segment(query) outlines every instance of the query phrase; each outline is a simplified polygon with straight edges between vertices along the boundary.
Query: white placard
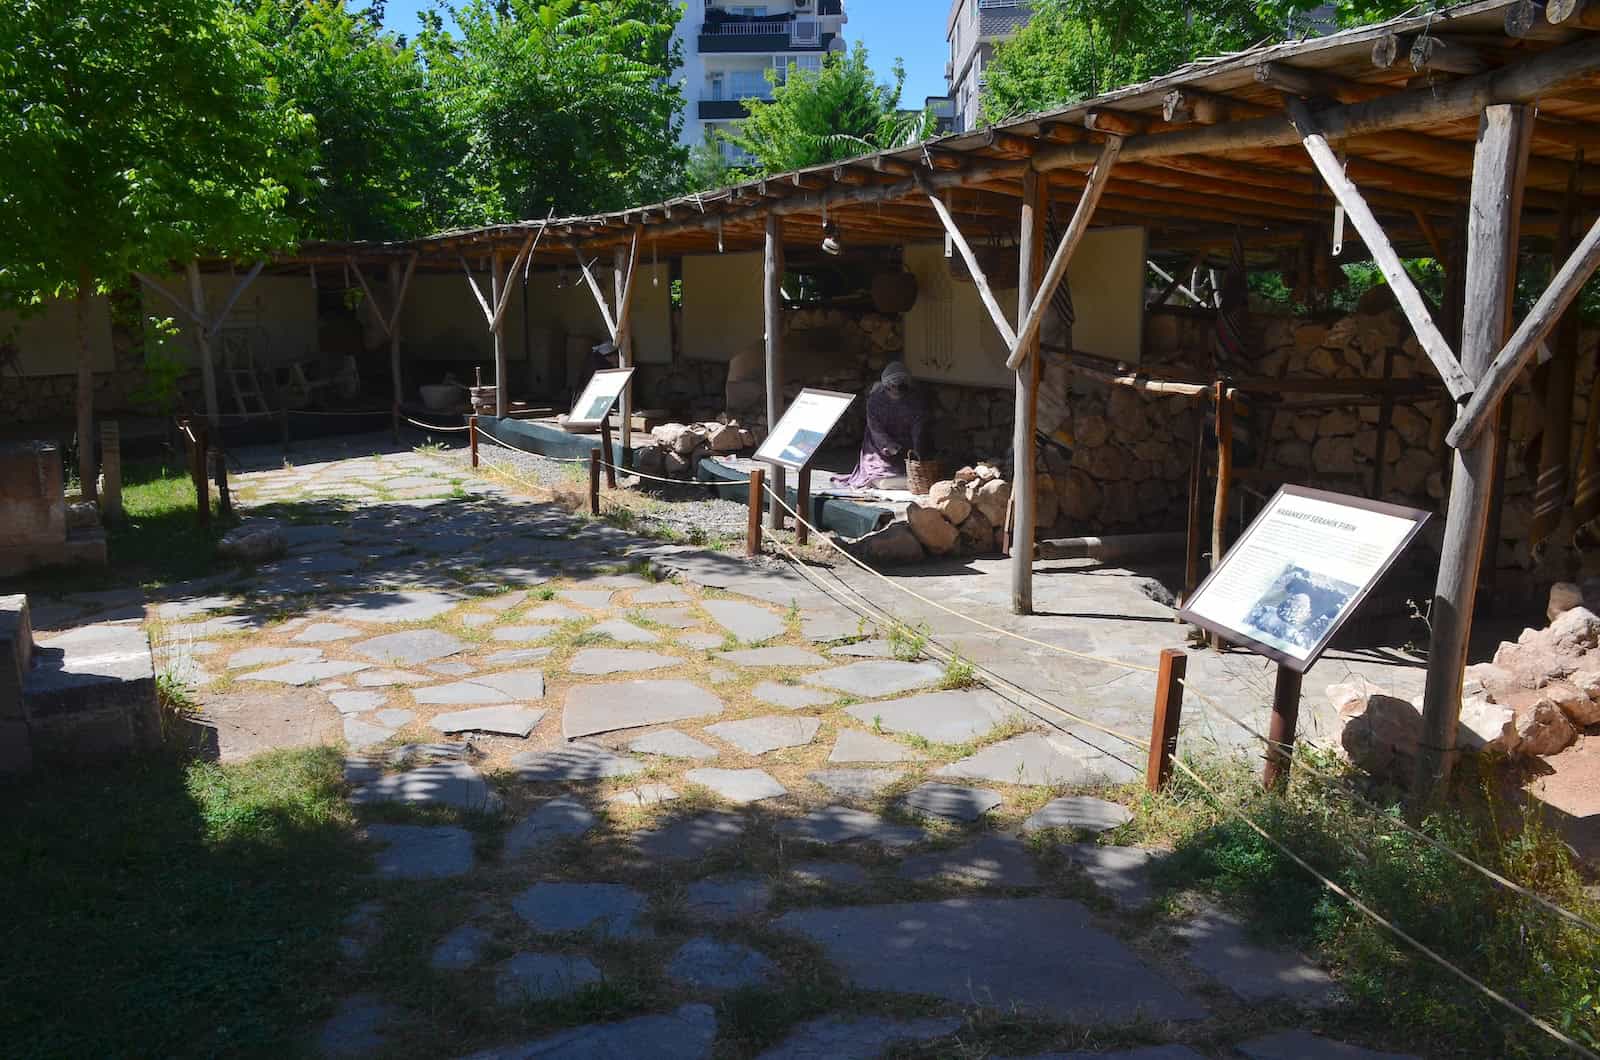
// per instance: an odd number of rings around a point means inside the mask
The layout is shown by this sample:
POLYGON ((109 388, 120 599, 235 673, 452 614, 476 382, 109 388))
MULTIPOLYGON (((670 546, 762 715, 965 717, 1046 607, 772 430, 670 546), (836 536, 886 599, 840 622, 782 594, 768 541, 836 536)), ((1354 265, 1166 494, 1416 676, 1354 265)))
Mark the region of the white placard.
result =
POLYGON ((1310 668, 1343 623, 1429 518, 1425 511, 1287 485, 1277 493, 1180 612, 1180 619, 1206 628, 1301 672, 1310 668))
POLYGON ((806 388, 798 394, 755 454, 756 459, 795 469, 803 468, 812 458, 856 398, 853 394, 806 388))
POLYGON ((585 425, 598 425, 608 416, 633 374, 634 368, 625 368, 603 370, 595 372, 576 402, 568 419, 568 424, 585 425))

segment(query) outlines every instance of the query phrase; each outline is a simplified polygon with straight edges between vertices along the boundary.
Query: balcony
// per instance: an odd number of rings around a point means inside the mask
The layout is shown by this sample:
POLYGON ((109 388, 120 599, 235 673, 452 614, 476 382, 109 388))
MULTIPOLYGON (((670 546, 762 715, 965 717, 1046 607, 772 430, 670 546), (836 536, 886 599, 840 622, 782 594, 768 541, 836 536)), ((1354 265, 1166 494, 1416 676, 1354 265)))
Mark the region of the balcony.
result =
POLYGON ((697 104, 697 113, 700 120, 732 120, 748 117, 748 112, 740 99, 700 99, 697 104))
POLYGON ((730 19, 704 22, 698 37, 698 49, 701 54, 726 53, 760 53, 826 50, 837 34, 821 32, 815 21, 798 21, 786 16, 772 18, 730 19))

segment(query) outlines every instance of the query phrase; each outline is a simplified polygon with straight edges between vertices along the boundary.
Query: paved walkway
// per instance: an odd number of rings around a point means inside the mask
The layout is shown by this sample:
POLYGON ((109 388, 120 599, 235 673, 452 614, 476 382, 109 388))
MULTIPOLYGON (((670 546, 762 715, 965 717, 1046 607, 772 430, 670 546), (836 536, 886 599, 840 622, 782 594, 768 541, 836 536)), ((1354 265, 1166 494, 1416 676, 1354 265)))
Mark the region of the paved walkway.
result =
MULTIPOLYGON (((290 552, 244 576, 187 587, 156 605, 161 664, 194 685, 219 755, 238 758, 270 746, 344 740, 351 800, 360 808, 378 879, 339 940, 352 987, 314 1036, 327 1055, 459 1054, 505 1057, 870 1057, 918 1043, 919 1055, 987 1055, 1005 1041, 1025 1040, 1027 1055, 1068 1056, 1087 1039, 1124 1047, 1094 1054, 1132 1058, 1365 1056, 1300 1031, 1340 997, 1326 973, 1294 953, 1260 947, 1230 913, 1189 900, 1161 904, 1149 873, 1163 852, 1127 845, 1136 827, 1116 785, 1137 778, 1136 757, 1098 737, 1046 729, 1008 700, 927 659, 901 658, 881 632, 782 567, 653 541, 514 496, 428 453, 390 452, 251 471, 233 479, 250 517, 284 519, 290 552)), ((1146 663, 1180 635, 1126 572, 1040 577, 1042 621, 1010 625, 1048 642, 1146 663), (1080 616, 1111 610, 1127 618, 1101 628, 1080 616)), ((1137 732, 1148 726, 1150 681, 957 628, 935 613, 928 626, 1014 680, 1137 732)), ((993 617, 1004 581, 963 572, 912 580, 925 595, 993 617)), ((1207 684, 1237 691, 1239 659, 1195 666, 1207 684)), ((1216 720, 1192 710, 1190 730, 1236 744, 1216 720)))

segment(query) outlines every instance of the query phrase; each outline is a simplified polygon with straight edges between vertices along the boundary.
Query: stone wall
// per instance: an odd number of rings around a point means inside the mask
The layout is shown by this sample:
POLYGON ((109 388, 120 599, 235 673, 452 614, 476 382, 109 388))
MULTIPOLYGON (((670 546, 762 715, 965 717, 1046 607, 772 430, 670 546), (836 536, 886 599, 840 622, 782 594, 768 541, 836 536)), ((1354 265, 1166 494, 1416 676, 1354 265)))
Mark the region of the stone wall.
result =
MULTIPOLYGON (((116 367, 111 371, 94 373, 96 415, 130 411, 136 408, 132 396, 144 382, 143 360, 138 329, 140 306, 137 292, 128 288, 111 293, 112 346, 116 367)), ((63 357, 58 374, 20 376, 10 373, 0 373, 0 423, 20 425, 71 422, 75 416, 77 386, 76 373, 77 360, 63 357)))

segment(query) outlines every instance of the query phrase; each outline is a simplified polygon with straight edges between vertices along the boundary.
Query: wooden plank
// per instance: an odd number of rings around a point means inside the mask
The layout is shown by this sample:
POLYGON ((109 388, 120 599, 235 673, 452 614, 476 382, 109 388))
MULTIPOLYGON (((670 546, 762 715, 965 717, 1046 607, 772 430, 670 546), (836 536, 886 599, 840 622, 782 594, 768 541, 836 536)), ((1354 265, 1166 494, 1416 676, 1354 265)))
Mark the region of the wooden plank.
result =
MULTIPOLYGON (((1034 457, 1034 438, 1036 429, 1035 368, 1040 356, 1037 333, 1028 347, 1021 350, 1023 361, 1015 367, 1012 496, 1014 504, 1011 558, 1012 608, 1015 614, 1033 613, 1032 579, 1036 531, 1036 471, 1034 457)), ((1024 173, 1019 238, 1018 315, 1020 320, 1032 305, 1043 259, 1047 197, 1042 177, 1031 168, 1024 173)), ((1007 345, 1016 342, 1012 334, 1007 345)))
MULTIPOLYGON (((765 353, 767 432, 776 426, 784 411, 783 392, 784 373, 782 332, 783 310, 781 285, 784 269, 783 220, 779 214, 769 211, 766 217, 763 262, 763 318, 765 353)), ((774 464, 772 471, 771 496, 769 508, 769 525, 774 529, 783 529, 784 512, 779 502, 784 497, 786 486, 784 468, 774 464)))
MULTIPOLYGON (((927 196, 939 218, 965 263, 974 285, 995 326, 1009 349, 1015 342, 1016 336, 1010 322, 994 295, 987 277, 970 246, 955 221, 948 208, 936 194, 930 192, 927 196)), ((1038 174, 1030 172, 1024 176, 1024 200, 1028 196, 1027 185, 1030 175, 1036 184, 1038 174)), ((1025 310, 1025 305, 1018 313, 1025 310)))
POLYGON ((1161 651, 1146 777, 1147 791, 1158 794, 1170 780, 1173 758, 1175 757, 1181 716, 1188 655, 1179 649, 1165 649, 1161 651))
POLYGON ((1378 221, 1356 187, 1345 174, 1344 168, 1320 131, 1307 105, 1301 100, 1290 98, 1286 100, 1294 124, 1302 133, 1302 142, 1325 182, 1344 209, 1377 263, 1428 358, 1453 396, 1459 401, 1465 400, 1472 388, 1453 352, 1445 341, 1426 304, 1378 221))
POLYGON ((1472 443, 1493 417, 1494 411, 1520 374, 1600 265, 1600 219, 1597 219, 1555 276, 1550 284, 1484 373, 1471 400, 1446 436, 1448 444, 1459 449, 1472 443))
POLYGON ((1042 279, 1025 319, 1021 321, 1007 360, 1007 367, 1015 371, 1028 350, 1036 340, 1045 314, 1066 272, 1076 248, 1088 229, 1099 201, 1122 149, 1123 138, 1111 135, 1100 149, 1092 171, 1070 222, 1042 279))
MULTIPOLYGON (((1424 812, 1444 789, 1454 765, 1457 727, 1491 491, 1496 429, 1491 428, 1469 445, 1455 451, 1437 584, 1429 615, 1432 633, 1414 785, 1414 813, 1424 812)), ((1473 379, 1486 372, 1508 329, 1515 278, 1524 167, 1534 117, 1530 106, 1497 105, 1485 108, 1480 122, 1467 235, 1467 257, 1462 342, 1463 368, 1473 379)))
POLYGON ((759 556, 762 551, 762 515, 764 468, 755 467, 750 470, 747 501, 748 509, 746 554, 751 557, 759 556))
MULTIPOLYGON (((490 313, 489 318, 492 337, 495 369, 496 403, 496 414, 498 418, 506 417, 509 410, 509 385, 508 352, 504 336, 503 322, 490 313)), ((491 263, 491 299, 498 305, 507 286, 505 274, 499 253, 493 250, 490 255, 491 263)))

